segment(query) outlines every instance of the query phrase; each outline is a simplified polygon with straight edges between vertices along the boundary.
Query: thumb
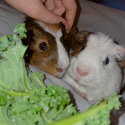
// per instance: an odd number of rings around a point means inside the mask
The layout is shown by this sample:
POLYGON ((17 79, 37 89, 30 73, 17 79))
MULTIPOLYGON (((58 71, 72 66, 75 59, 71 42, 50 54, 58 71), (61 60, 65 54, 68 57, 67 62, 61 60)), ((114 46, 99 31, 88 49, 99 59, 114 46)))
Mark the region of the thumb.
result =
POLYGON ((65 25, 66 29, 70 28, 69 27, 68 23, 65 19, 58 15, 54 13, 49 10, 43 5, 42 4, 42 8, 41 13, 39 17, 39 20, 45 22, 46 23, 53 24, 57 24, 61 22, 65 25))

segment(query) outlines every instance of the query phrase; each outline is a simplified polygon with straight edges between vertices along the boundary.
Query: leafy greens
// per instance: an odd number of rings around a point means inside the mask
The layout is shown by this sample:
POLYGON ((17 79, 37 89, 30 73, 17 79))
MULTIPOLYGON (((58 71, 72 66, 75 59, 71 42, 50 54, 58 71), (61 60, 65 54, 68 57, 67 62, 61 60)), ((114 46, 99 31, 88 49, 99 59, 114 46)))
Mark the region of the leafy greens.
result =
POLYGON ((45 125, 49 123, 53 122, 57 120, 63 119, 72 115, 76 113, 76 110, 70 102, 70 98, 65 88, 54 84, 47 87, 45 85, 43 81, 44 77, 43 73, 37 72, 34 73, 25 67, 24 56, 27 48, 28 47, 22 44, 22 39, 26 37, 26 33, 25 24, 19 24, 14 30, 14 34, 10 35, 6 35, 0 38, 0 125, 45 125))
POLYGON ((86 111, 75 115, 60 121, 55 122, 48 125, 110 125, 110 111, 113 109, 118 110, 120 106, 120 104, 119 100, 120 96, 119 96, 114 93, 113 94, 109 96, 104 98, 97 103, 92 106, 86 111))
POLYGON ((57 85, 53 84, 47 87, 44 83, 44 74, 37 72, 32 72, 25 66, 24 57, 25 53, 28 47, 22 44, 22 39, 26 37, 26 33, 25 24, 19 24, 14 30, 14 34, 10 35, 6 35, 0 38, 0 125, 44 125, 48 124, 53 125, 109 125, 110 121, 109 117, 110 115, 110 111, 114 108, 118 110, 120 106, 119 97, 121 97, 114 94, 101 100, 86 111, 82 113, 77 113, 76 109, 71 103, 70 98, 65 88, 57 85))

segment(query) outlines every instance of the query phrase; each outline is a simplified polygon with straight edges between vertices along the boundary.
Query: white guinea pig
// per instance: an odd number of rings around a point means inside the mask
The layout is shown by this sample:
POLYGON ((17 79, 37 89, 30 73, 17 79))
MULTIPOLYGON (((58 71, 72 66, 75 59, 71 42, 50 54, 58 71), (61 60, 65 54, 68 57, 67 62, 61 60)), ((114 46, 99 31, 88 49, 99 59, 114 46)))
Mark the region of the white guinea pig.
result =
POLYGON ((62 77, 66 70, 69 64, 69 59, 67 51, 63 44, 64 44, 62 38, 63 35, 62 30, 60 25, 56 25, 46 24, 42 22, 32 19, 27 17, 27 18, 25 22, 27 30, 27 38, 23 40, 24 42, 24 44, 26 44, 29 46, 25 57, 26 62, 42 70, 43 71, 51 74, 58 77, 62 77))
POLYGON ((72 45, 70 65, 66 73, 63 78, 64 82, 65 81, 72 87, 84 98, 88 101, 96 101, 100 99, 105 96, 107 96, 114 92, 118 93, 120 91, 122 84, 122 79, 121 70, 116 60, 122 60, 125 54, 125 49, 119 45, 114 42, 113 39, 106 35, 100 32, 95 33, 83 32, 76 33, 75 37, 71 40, 72 44, 78 43, 79 40, 79 45, 83 43, 83 49, 80 45, 81 51, 78 46, 76 49, 74 45, 72 45))

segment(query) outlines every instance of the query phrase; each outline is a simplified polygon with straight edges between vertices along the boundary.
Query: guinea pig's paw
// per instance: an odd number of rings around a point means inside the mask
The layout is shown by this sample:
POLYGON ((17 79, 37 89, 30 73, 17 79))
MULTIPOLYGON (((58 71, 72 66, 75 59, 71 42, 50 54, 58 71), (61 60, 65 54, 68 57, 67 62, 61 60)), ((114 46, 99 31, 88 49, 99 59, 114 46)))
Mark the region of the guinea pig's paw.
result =
POLYGON ((76 93, 81 96, 81 97, 87 101, 88 101, 88 99, 86 95, 84 93, 77 90, 76 89, 76 93))

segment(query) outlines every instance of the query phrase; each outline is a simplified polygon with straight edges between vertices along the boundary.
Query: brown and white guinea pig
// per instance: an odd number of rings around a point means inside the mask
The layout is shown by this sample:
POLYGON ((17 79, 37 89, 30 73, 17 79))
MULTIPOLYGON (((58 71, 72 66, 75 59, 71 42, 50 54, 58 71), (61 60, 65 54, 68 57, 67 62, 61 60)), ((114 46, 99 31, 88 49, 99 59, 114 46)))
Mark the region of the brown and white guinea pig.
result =
POLYGON ((24 44, 26 44, 29 46, 27 51, 26 54, 25 60, 30 64, 46 72, 58 77, 62 77, 67 68, 69 64, 69 59, 68 54, 66 50, 66 48, 64 48, 64 42, 62 38, 63 35, 62 30, 60 25, 56 25, 46 24, 39 21, 37 21, 28 17, 27 17, 25 22, 27 30, 27 38, 24 40, 24 44))
MULTIPOLYGON (((119 66, 117 61, 121 61, 125 55, 125 48, 115 43, 113 39, 106 35, 100 32, 95 33, 82 31, 77 33, 75 34, 77 35, 72 35, 71 44, 71 55, 70 64, 67 71, 64 76, 63 79, 65 81, 78 93, 89 102, 94 102, 102 98, 102 97, 110 95, 113 92, 119 93, 120 90, 123 85, 122 84, 122 78, 121 69, 119 66)), ((125 63, 118 63, 124 67, 125 63)))

